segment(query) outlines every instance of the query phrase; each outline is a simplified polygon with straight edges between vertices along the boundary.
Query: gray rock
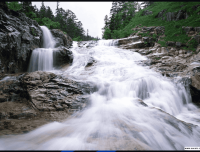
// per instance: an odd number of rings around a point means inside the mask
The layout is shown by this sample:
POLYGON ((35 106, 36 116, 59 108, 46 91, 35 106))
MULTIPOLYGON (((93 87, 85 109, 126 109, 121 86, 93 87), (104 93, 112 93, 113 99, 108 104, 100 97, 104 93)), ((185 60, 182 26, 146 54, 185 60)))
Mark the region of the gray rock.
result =
POLYGON ((167 22, 168 21, 174 21, 175 19, 175 13, 173 12, 170 12, 166 13, 167 22))
POLYGON ((0 9, 1 14, 0 21, 0 47, 1 51, 0 58, 2 62, 2 65, 0 71, 2 71, 10 73, 14 73, 22 71, 26 71, 28 67, 30 55, 31 55, 31 51, 36 48, 40 47, 40 41, 42 34, 42 32, 38 24, 37 24, 27 17, 22 13, 14 11, 4 9, 0 9), (30 28, 34 28, 34 30, 39 38, 40 39, 35 39, 35 38, 31 32, 30 28), (11 67, 11 62, 13 62, 12 66, 11 67))
POLYGON ((176 42, 176 46, 179 47, 181 47, 182 43, 180 42, 176 42))
POLYGON ((185 19, 186 15, 185 17, 185 11, 181 10, 179 10, 176 17, 176 21, 183 19, 185 19))
POLYGON ((194 30, 195 28, 195 32, 200 32, 200 27, 195 27, 194 30))
POLYGON ((144 11, 143 12, 141 15, 143 16, 150 15, 154 12, 148 10, 146 10, 144 11))
POLYGON ((92 65, 93 65, 93 64, 95 61, 93 57, 90 57, 87 63, 86 67, 88 67, 92 65))
POLYGON ((165 43, 167 44, 165 45, 170 46, 175 46, 175 42, 171 41, 169 41, 165 43))
POLYGON ((166 9, 163 10, 156 15, 155 18, 158 18, 163 17, 163 16, 166 11, 166 9))
POLYGON ((53 36, 61 39, 62 40, 56 39, 57 44, 55 45, 58 46, 63 46, 67 48, 70 48, 72 46, 72 42, 73 42, 71 38, 72 37, 70 37, 66 34, 65 34, 59 29, 52 29, 51 32, 53 36))
POLYGON ((200 35, 195 35, 194 38, 197 42, 199 45, 200 43, 200 35))

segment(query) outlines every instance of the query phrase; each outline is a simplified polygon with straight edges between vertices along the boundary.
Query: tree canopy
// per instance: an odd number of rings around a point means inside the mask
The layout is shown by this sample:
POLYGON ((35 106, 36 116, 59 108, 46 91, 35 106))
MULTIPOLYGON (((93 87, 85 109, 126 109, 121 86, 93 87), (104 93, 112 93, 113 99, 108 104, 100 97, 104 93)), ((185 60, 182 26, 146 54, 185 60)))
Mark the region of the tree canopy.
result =
POLYGON ((39 25, 44 25, 48 27, 50 29, 60 29, 64 32, 68 34, 73 40, 79 40, 77 41, 83 40, 87 40, 98 39, 91 36, 87 33, 87 36, 83 28, 83 25, 80 20, 79 22, 75 14, 72 10, 67 9, 67 10, 62 9, 64 8, 59 7, 59 2, 57 2, 57 6, 56 11, 54 16, 53 12, 49 6, 46 7, 43 1, 39 10, 36 6, 32 6, 32 5, 31 1, 10 1, 12 2, 7 2, 7 4, 8 8, 13 10, 22 12, 26 14, 26 16, 31 18, 32 19, 37 21, 39 25))

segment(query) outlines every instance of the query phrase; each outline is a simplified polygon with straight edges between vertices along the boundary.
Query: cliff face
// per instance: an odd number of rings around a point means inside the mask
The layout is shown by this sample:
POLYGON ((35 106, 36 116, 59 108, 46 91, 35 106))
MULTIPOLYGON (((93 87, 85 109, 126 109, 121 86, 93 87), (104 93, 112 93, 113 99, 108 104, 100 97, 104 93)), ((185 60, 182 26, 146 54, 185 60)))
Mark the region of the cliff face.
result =
MULTIPOLYGON (((6 2, 0 2, 0 76, 6 73, 11 73, 26 72, 28 68, 31 54, 34 49, 42 47, 42 31, 39 25, 36 21, 29 18, 23 13, 16 11, 11 10, 7 8, 6 2)), ((56 56, 60 56, 64 61, 57 65, 59 65, 65 62, 72 62, 72 53, 68 49, 72 44, 72 39, 68 35, 57 29, 53 29, 51 32, 55 38, 57 50, 56 56)))
POLYGON ((24 13, 22 13, 6 9, 5 5, 4 9, 0 8, 0 53, 0 73, 15 73, 25 71, 27 70, 31 53, 33 49, 40 47, 41 43, 42 35, 42 31, 40 27, 36 21, 30 19, 30 18, 26 17, 24 13))

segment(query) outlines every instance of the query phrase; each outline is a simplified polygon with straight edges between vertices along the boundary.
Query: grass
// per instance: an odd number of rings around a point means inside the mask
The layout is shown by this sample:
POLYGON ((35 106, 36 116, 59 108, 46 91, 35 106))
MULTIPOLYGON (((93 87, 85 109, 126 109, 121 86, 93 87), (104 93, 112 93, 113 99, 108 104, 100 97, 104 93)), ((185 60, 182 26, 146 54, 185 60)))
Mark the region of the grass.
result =
MULTIPOLYGON (((198 14, 196 13, 200 11, 200 6, 196 11, 191 7, 198 4, 200 4, 200 2, 155 2, 153 5, 146 8, 136 13, 136 14, 125 28, 115 32, 112 34, 115 34, 115 38, 122 38, 127 37, 133 33, 135 33, 131 30, 136 27, 136 26, 140 24, 147 27, 152 26, 164 26, 165 28, 165 36, 162 41, 157 42, 161 44, 161 46, 166 46, 166 41, 171 41, 185 43, 192 37, 188 37, 184 31, 182 30, 182 26, 186 26, 199 27, 200 25, 199 23, 200 19, 198 14), (177 21, 171 21, 169 22, 165 20, 160 20, 160 18, 155 18, 156 15, 164 9, 168 10, 164 13, 171 12, 177 12, 180 10, 186 10, 190 16, 186 19, 185 19, 177 21), (153 12, 153 14, 145 16, 141 15, 143 11, 148 10, 153 12), (183 8, 179 6, 184 5, 183 8), (119 33, 121 34, 116 34, 119 33)), ((197 44, 194 39, 189 44, 187 49, 189 49, 195 51, 195 48, 197 44)), ((143 37, 146 36, 150 36, 149 33, 148 33, 139 34, 143 37)), ((154 39, 157 35, 153 35, 154 39)))

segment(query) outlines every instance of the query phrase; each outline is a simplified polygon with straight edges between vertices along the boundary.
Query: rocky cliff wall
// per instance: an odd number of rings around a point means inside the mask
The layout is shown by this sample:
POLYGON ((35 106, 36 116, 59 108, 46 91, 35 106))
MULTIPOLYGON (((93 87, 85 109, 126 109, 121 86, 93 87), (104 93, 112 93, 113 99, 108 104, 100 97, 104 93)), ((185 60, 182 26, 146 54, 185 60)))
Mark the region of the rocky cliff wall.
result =
POLYGON ((0 73, 16 73, 22 71, 26 71, 28 67, 30 57, 32 50, 41 46, 42 32, 37 22, 29 18, 23 13, 18 12, 7 9, 2 9, 0 6, 0 73))
MULTIPOLYGON (((36 21, 29 18, 23 13, 16 11, 11 10, 7 8, 6 2, 0 2, 0 77, 7 73, 13 73, 26 72, 28 68, 31 54, 34 49, 42 47, 42 31, 39 25, 36 21)), ((66 34, 64 34, 61 30, 57 29, 50 30, 51 31, 56 41, 56 56, 60 59, 55 62, 55 65, 60 65, 64 63, 71 63, 73 59, 72 53, 69 49, 73 42, 71 38, 66 34)))

